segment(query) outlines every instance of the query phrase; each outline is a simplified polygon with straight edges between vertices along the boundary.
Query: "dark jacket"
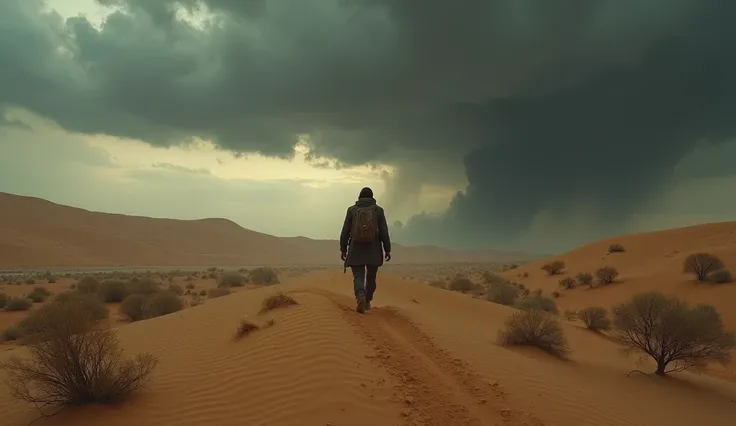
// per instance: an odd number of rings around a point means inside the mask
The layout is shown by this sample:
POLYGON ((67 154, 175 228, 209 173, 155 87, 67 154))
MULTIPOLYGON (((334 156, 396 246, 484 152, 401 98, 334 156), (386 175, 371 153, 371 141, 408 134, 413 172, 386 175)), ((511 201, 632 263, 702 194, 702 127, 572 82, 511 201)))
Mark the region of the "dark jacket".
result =
POLYGON ((369 265, 382 266, 384 259, 384 252, 391 253, 391 243, 384 210, 379 206, 377 206, 375 198, 359 198, 354 205, 348 208, 340 237, 340 246, 341 252, 348 252, 346 266, 369 265), (372 244, 354 244, 351 240, 350 236, 354 211, 356 207, 370 206, 371 205, 376 205, 378 216, 378 234, 372 244))

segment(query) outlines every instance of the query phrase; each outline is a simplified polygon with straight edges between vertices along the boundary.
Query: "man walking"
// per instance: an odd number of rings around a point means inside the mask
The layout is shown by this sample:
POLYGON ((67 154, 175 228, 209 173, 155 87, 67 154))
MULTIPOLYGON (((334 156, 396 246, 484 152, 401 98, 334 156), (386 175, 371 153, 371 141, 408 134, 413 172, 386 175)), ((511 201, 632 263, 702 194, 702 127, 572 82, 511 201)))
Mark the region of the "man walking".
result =
POLYGON ((379 267, 383 265, 384 257, 386 261, 391 261, 391 244, 384 209, 377 205, 370 188, 366 187, 360 191, 358 200, 348 208, 340 237, 341 258, 344 262, 345 267, 350 266, 353 275, 354 289, 357 305, 357 312, 362 313, 371 308, 371 303, 376 287, 376 276, 379 267))

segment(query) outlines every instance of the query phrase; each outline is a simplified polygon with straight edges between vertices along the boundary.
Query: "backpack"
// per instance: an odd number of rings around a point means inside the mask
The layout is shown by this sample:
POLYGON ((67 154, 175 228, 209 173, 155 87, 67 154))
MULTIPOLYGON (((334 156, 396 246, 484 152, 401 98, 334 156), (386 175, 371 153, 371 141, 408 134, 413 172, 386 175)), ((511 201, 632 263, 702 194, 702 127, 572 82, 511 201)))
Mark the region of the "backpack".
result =
POLYGON ((373 243, 378 232, 378 220, 377 209, 375 205, 360 207, 356 207, 353 215, 351 235, 352 240, 360 244, 369 244, 373 243))

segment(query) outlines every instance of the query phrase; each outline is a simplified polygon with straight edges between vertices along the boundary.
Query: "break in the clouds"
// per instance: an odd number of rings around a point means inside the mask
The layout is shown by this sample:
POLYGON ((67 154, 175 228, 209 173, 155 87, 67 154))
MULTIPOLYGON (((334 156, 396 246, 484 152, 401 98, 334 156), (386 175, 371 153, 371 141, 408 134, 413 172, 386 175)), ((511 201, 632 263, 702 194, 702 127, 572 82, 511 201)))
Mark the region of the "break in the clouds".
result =
MULTIPOLYGON (((463 166, 468 187, 456 196, 443 216, 417 215, 399 232, 403 241, 471 246, 535 245, 528 231, 545 226, 565 230, 567 244, 622 231, 645 214, 662 207, 652 201, 673 188, 677 164, 700 144, 726 143, 736 132, 736 57, 731 50, 736 40, 736 2, 725 0, 522 0, 518 1, 490 0, 323 0, 319 1, 259 0, 98 0, 115 9, 99 27, 82 16, 68 19, 43 11, 41 0, 11 0, 0 3, 0 28, 7 43, 1 43, 0 106, 21 107, 53 120, 71 132, 138 139, 154 145, 182 144, 195 138, 210 140, 226 150, 289 157, 298 137, 308 141, 312 155, 331 157, 345 164, 385 163, 398 167, 387 194, 394 200, 414 197, 424 184, 460 183, 456 167, 463 166)), ((707 164, 697 170, 701 184, 711 182, 707 164)))

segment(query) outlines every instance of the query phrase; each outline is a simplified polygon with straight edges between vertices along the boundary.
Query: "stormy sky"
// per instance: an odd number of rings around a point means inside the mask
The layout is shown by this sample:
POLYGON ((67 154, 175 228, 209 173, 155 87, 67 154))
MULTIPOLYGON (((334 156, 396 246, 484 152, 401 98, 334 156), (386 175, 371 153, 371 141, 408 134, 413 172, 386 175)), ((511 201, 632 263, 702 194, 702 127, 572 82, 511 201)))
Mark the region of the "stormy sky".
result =
POLYGON ((736 81, 736 2, 725 0, 463 0, 324 0, 314 1, 280 0, 1 0, 0 5, 0 117, 0 190, 12 190, 109 210, 174 217, 231 216, 243 226, 272 233, 335 239, 344 210, 363 184, 372 184, 391 218, 404 224, 393 229, 396 240, 466 248, 488 247, 547 252, 563 250, 607 235, 736 218, 736 81), (100 157, 93 170, 117 170, 114 203, 79 166, 60 167, 63 158, 75 162, 100 157), (288 229, 288 205, 325 211, 288 229), (120 178, 121 155, 139 153, 120 178), (257 179, 273 167, 284 169, 282 175, 257 179), (293 186, 302 178, 314 184, 293 186), (202 140, 212 149, 202 154, 202 140))

